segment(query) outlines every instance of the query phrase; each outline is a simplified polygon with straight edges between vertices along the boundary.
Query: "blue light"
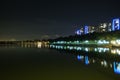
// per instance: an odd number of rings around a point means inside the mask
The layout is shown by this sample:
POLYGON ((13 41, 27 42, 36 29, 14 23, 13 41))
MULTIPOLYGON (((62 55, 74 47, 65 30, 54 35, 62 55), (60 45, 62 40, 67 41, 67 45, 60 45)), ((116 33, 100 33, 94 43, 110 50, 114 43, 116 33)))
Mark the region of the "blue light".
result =
POLYGON ((113 18, 112 27, 113 32, 115 30, 114 27, 114 20, 113 18))
POLYGON ((88 65, 89 63, 88 56, 85 56, 85 64, 88 65))
POLYGON ((112 26, 112 31, 119 30, 120 30, 120 20, 118 19, 113 19, 112 26))
POLYGON ((75 32, 77 35, 81 35, 81 33, 80 29, 75 32))
POLYGON ((117 62, 113 62, 113 66, 114 70, 115 73, 120 74, 120 61, 119 63, 117 62))
POLYGON ((81 60, 81 58, 79 54, 77 57, 78 60, 81 60))
POLYGON ((84 58, 84 56, 78 55, 77 54, 77 59, 80 60, 84 58))
POLYGON ((84 29, 86 35, 87 34, 89 33, 88 28, 88 26, 85 26, 85 31, 84 29))

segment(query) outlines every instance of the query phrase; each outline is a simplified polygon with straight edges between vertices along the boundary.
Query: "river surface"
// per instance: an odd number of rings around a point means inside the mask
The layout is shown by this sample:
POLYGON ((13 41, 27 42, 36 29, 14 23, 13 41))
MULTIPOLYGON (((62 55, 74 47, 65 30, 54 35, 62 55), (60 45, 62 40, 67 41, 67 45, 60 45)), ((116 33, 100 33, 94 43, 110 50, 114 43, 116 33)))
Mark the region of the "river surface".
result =
POLYGON ((20 47, 12 47, 8 46, 10 47, 0 47, 0 80, 119 80, 120 78, 120 64, 119 60, 115 61, 117 60, 114 61, 114 57, 112 60, 106 58, 94 57, 96 56, 83 55, 79 50, 79 54, 75 54, 75 53, 69 51, 69 52, 57 50, 56 49, 44 48, 28 47, 30 48, 20 47))

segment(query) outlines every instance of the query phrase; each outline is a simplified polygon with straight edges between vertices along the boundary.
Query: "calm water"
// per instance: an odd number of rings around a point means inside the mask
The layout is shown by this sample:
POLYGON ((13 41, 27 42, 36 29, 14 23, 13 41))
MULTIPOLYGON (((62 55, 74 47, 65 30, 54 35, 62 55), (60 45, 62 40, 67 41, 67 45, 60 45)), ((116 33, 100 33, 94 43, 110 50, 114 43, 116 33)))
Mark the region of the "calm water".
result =
POLYGON ((106 58, 105 59, 103 58, 93 56, 83 55, 82 52, 79 52, 79 54, 76 54, 72 52, 59 51, 54 49, 42 48, 37 48, 33 47, 33 48, 12 47, 8 46, 10 47, 0 47, 0 80, 119 80, 120 78, 120 66, 119 61, 110 60, 106 58))

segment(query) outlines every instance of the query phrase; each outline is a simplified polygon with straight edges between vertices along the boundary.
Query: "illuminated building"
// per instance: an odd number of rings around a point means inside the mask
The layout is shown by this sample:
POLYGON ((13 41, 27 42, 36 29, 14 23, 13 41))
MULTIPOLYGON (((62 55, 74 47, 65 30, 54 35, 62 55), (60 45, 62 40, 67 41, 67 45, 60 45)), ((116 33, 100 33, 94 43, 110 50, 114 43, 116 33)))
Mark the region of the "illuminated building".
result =
POLYGON ((112 24, 110 23, 108 23, 108 31, 112 31, 112 24))
POLYGON ((102 23, 97 27, 99 28, 95 31, 98 32, 107 32, 111 31, 111 23, 102 23))
POLYGON ((84 29, 84 34, 92 33, 95 32, 95 27, 93 26, 85 26, 84 29))
POLYGON ((80 35, 81 35, 80 29, 79 28, 76 32, 75 30, 75 34, 80 35))
POLYGON ((97 29, 93 26, 84 26, 86 27, 82 27, 74 32, 76 33, 74 34, 81 35, 91 33, 95 32, 96 30, 94 29, 97 29))
POLYGON ((118 18, 115 19, 114 20, 113 18, 112 23, 105 23, 107 22, 103 23, 102 23, 96 26, 97 27, 91 26, 86 26, 82 27, 75 32, 77 35, 81 35, 95 32, 108 32, 113 31, 120 30, 120 19, 118 18))
POLYGON ((84 34, 88 34, 89 33, 89 29, 88 26, 85 26, 84 29, 84 34))
POLYGON ((112 26, 112 31, 119 30, 120 30, 120 19, 113 19, 112 26))
POLYGON ((75 34, 80 35, 82 35, 84 33, 84 29, 82 28, 81 28, 77 30, 76 29, 75 34))
POLYGON ((89 26, 89 32, 92 33, 96 31, 95 29, 97 29, 93 26, 89 26))

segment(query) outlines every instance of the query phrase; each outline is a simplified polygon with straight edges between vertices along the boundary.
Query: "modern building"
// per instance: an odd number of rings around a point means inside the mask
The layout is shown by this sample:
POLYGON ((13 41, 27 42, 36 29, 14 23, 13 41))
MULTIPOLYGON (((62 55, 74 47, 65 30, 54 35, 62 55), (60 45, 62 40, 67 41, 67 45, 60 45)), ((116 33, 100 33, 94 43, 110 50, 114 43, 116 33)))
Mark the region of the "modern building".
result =
POLYGON ((99 24, 96 30, 96 32, 107 32, 111 31, 111 23, 102 23, 100 24, 99 24))
POLYGON ((82 27, 75 31, 77 32, 74 32, 78 35, 82 35, 90 33, 97 32, 101 33, 104 32, 108 32, 113 31, 120 30, 120 19, 118 18, 114 19, 113 19, 111 23, 110 22, 108 23, 101 23, 97 26, 96 27, 94 26, 86 26, 82 27))
POLYGON ((84 34, 92 33, 95 32, 96 28, 93 26, 85 26, 84 29, 84 34))
POLYGON ((74 32, 76 33, 74 34, 81 35, 82 35, 95 32, 96 30, 97 29, 93 26, 85 26, 83 27, 82 27, 74 32))
POLYGON ((117 19, 113 19, 112 24, 112 31, 119 30, 120 30, 120 19, 118 17, 117 19))
POLYGON ((75 31, 75 34, 79 35, 83 35, 84 33, 84 31, 83 27, 80 28, 75 31))

